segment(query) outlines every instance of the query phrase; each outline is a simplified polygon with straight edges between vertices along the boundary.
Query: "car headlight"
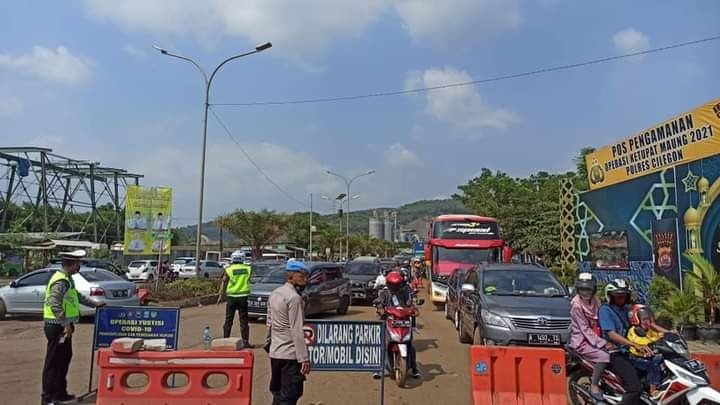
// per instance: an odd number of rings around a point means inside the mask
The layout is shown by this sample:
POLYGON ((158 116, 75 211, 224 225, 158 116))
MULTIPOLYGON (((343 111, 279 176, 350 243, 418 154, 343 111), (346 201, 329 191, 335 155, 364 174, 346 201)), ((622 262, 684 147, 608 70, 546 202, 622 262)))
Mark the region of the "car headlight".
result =
POLYGON ((481 318, 485 324, 493 326, 508 327, 508 326, 504 319, 500 316, 484 309, 481 309, 481 318))

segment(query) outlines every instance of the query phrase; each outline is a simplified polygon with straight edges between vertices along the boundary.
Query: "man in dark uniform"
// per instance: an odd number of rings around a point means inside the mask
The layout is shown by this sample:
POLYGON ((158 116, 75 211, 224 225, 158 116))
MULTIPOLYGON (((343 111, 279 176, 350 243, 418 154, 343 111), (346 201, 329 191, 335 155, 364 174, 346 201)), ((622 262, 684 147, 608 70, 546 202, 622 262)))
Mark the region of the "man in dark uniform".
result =
POLYGON ((72 356, 72 336, 74 332, 74 323, 79 322, 80 312, 80 304, 91 307, 99 307, 105 303, 97 303, 77 292, 72 277, 80 268, 80 259, 86 255, 84 249, 71 252, 60 254, 63 268, 53 273, 46 287, 43 311, 44 323, 44 330, 47 340, 47 348, 42 377, 42 404, 53 404, 76 400, 75 396, 67 393, 67 374, 72 356))

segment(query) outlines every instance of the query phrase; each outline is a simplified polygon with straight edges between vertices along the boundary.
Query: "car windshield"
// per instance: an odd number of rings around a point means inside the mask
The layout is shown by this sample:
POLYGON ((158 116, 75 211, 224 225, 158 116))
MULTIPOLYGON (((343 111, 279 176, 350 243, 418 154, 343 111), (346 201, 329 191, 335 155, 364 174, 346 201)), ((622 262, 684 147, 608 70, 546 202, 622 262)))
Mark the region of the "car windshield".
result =
POLYGON ((130 267, 141 267, 147 264, 143 261, 133 261, 127 266, 130 267))
POLYGON ((267 269, 266 274, 257 278, 255 282, 257 283, 280 284, 284 284, 287 280, 287 272, 284 266, 282 267, 272 267, 267 269))
POLYGON ((253 265, 252 268, 250 282, 253 283, 258 283, 270 273, 273 271, 278 269, 278 265, 261 264, 259 265, 253 265))
MULTIPOLYGON (((189 261, 184 264, 187 266, 195 266, 196 262, 193 260, 189 261)), ((201 262, 202 264, 202 261, 201 262)))
POLYGON ((80 273, 84 279, 89 282, 110 281, 125 281, 124 279, 117 275, 111 272, 101 269, 90 269, 88 270, 81 270, 80 273))
POLYGON ((350 275, 375 275, 379 274, 380 265, 376 263, 358 262, 349 262, 345 267, 345 274, 350 275))
POLYGON ((482 289, 485 294, 490 295, 517 295, 540 296, 565 296, 565 290, 549 272, 533 270, 509 270, 484 271, 483 276, 482 289))
POLYGON ((438 262, 442 261, 455 263, 474 264, 479 264, 484 262, 493 263, 497 262, 496 251, 495 249, 484 249, 462 248, 447 248, 438 246, 434 248, 435 258, 438 262))

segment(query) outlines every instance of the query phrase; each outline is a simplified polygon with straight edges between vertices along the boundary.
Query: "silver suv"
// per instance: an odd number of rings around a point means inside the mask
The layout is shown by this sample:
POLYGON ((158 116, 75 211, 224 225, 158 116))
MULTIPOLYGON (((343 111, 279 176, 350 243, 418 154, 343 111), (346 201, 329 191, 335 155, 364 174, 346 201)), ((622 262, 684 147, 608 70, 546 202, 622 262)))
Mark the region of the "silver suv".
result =
POLYGON ((468 270, 462 283, 458 303, 459 308, 458 333, 460 342, 484 345, 526 345, 559 346, 568 342, 570 330, 570 303, 567 291, 547 268, 530 264, 487 264, 468 270))

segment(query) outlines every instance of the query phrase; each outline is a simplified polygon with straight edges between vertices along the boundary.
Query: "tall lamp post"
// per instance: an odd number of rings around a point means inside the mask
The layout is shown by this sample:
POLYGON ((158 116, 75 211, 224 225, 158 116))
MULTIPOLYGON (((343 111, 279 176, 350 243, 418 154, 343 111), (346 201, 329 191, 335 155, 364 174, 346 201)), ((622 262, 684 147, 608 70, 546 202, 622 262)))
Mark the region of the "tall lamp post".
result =
POLYGON ((236 59, 264 51, 272 47, 271 42, 267 42, 257 46, 251 51, 229 57, 215 67, 210 76, 208 76, 204 69, 193 59, 178 54, 172 53, 165 49, 155 45, 152 46, 162 54, 186 61, 194 65, 202 75, 205 85, 204 119, 203 120, 203 137, 201 159, 201 166, 198 215, 198 222, 196 236, 196 250, 195 255, 196 271, 198 271, 200 264, 200 256, 201 238, 203 215, 204 193, 207 136, 209 101, 210 91, 213 79, 221 68, 227 63, 236 59))
POLYGON ((349 227, 350 205, 351 195, 350 190, 351 184, 360 177, 367 176, 374 174, 376 170, 370 170, 364 173, 355 176, 349 179, 341 175, 328 170, 327 174, 337 177, 341 179, 345 182, 347 189, 347 201, 346 224, 346 254, 348 261, 350 257, 349 246, 349 227))

